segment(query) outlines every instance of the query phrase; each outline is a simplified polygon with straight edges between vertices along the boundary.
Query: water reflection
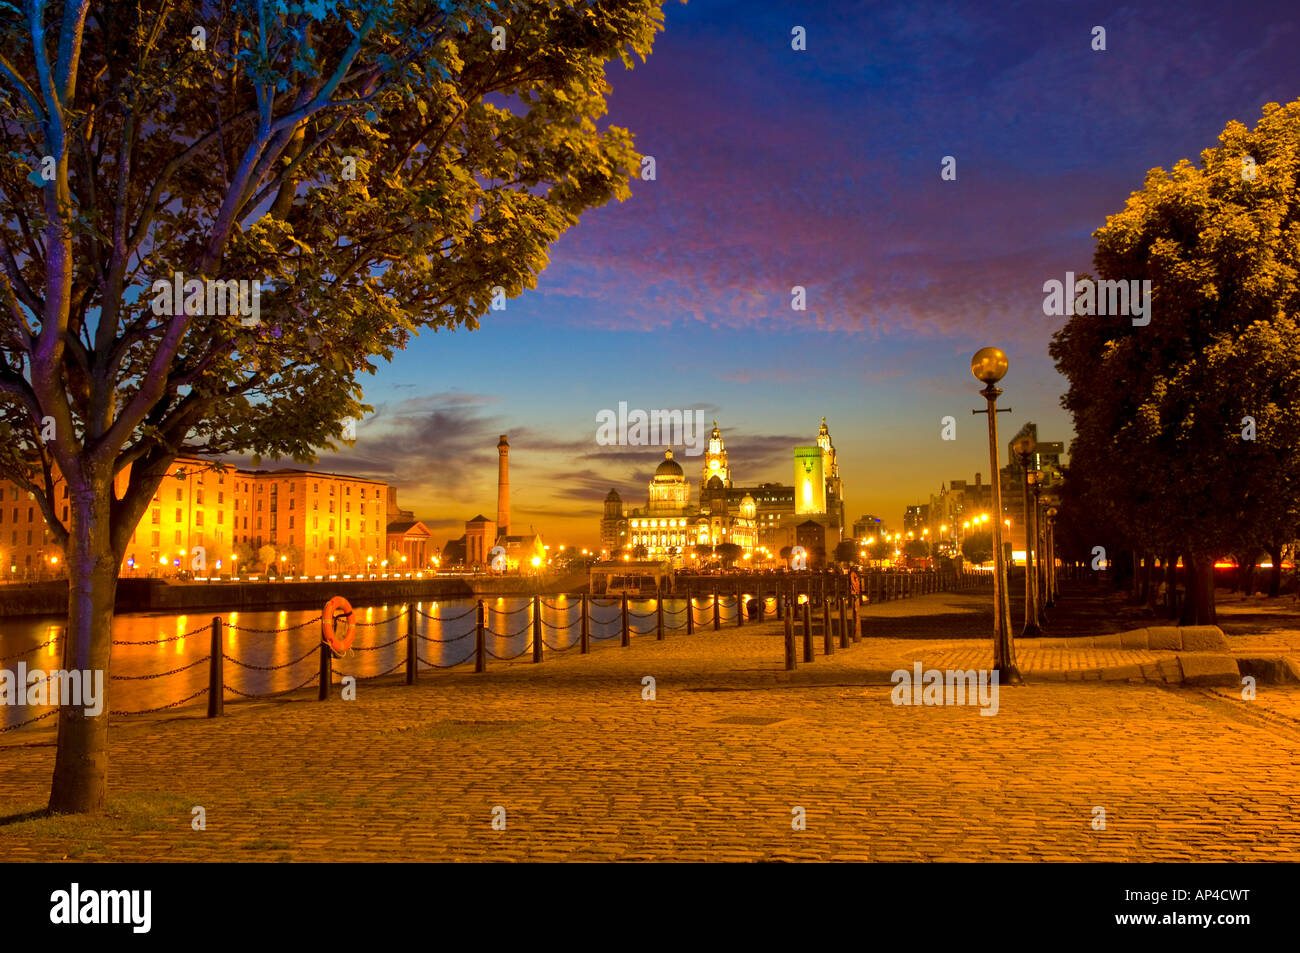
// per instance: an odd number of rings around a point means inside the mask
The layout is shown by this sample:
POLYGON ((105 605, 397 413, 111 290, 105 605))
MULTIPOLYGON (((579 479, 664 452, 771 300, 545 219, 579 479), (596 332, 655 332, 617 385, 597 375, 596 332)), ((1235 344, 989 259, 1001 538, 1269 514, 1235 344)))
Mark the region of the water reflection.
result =
MULTIPOLYGON (((199 693, 208 686, 209 665, 201 662, 211 654, 213 615, 191 614, 126 614, 115 617, 108 709, 134 712, 161 707, 199 693)), ((314 687, 319 672, 320 609, 310 610, 229 611, 218 615, 228 704, 250 696, 314 687)), ((420 670, 474 664, 476 600, 456 599, 414 603, 420 670)), ((387 672, 405 664, 406 605, 395 603, 356 607, 357 632, 352 651, 334 663, 335 672, 364 678, 387 672)), ((32 671, 60 668, 66 620, 37 617, 0 618, 0 667, 15 672, 20 661, 32 671)), ((484 598, 486 645, 490 667, 504 659, 531 657, 534 603, 523 597, 484 598)), ((545 647, 551 651, 573 648, 581 639, 581 600, 573 597, 543 596, 540 609, 545 647)), ((621 636, 621 607, 617 600, 590 599, 590 636, 596 648, 621 636)), ((634 637, 654 636, 657 626, 655 599, 629 601, 629 627, 634 637)), ((0 705, 0 727, 13 725, 50 710, 47 706, 0 705)), ((666 629, 685 631, 685 599, 668 599, 663 606, 666 629)), ((710 630, 714 617, 709 596, 693 599, 696 630, 710 630)), ((723 625, 735 625, 735 607, 724 598, 720 614, 723 625)), ((207 704, 205 693, 183 704, 184 709, 207 704)), ((36 724, 52 727, 53 717, 36 724)))

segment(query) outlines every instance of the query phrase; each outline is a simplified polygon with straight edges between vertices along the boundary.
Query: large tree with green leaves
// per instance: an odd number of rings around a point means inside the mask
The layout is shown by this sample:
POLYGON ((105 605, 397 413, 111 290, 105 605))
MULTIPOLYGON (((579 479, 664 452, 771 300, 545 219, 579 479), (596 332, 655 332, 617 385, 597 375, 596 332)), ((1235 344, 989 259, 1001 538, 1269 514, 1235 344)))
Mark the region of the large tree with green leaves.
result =
MULTIPOLYGON (((177 454, 265 454, 305 461, 344 438, 346 421, 367 411, 358 379, 423 328, 474 327, 492 305, 533 286, 553 242, 587 209, 627 195, 638 161, 628 131, 604 124, 607 64, 644 59, 663 20, 660 0, 551 0, 547 2, 418 2, 414 0, 169 0, 152 4, 26 1, 0 4, 0 128, 6 158, 0 169, 0 473, 34 494, 55 539, 66 548, 71 587, 64 667, 109 670, 115 583, 127 541, 177 454), (179 309, 153 286, 181 274, 184 280, 261 282, 256 317, 186 290, 179 309), (53 490, 60 477, 70 489, 69 519, 56 515, 53 490)), ((88 812, 103 806, 107 785, 107 723, 63 708, 49 808, 88 812)))
POLYGON ((1073 415, 1078 437, 1072 447, 1070 480, 1088 483, 1086 498, 1097 519, 1118 526, 1140 551, 1182 555, 1190 570, 1187 622, 1214 622, 1213 565, 1217 557, 1294 531, 1300 496, 1300 101, 1284 106, 1269 103, 1254 130, 1232 121, 1197 165, 1187 160, 1148 173, 1144 186, 1096 232, 1095 269, 1102 279, 1151 281, 1150 323, 1136 326, 1127 315, 1076 315, 1055 335, 1050 351, 1070 387, 1061 402, 1073 415))

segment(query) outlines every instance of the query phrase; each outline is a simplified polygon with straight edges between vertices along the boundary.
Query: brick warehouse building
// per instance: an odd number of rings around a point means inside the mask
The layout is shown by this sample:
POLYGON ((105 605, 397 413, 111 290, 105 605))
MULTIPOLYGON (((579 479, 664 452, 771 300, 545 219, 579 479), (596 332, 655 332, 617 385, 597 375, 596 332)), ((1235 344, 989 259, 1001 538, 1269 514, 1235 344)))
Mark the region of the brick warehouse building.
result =
MULTIPOLYGON (((390 523, 404 514, 390 512, 396 505, 396 494, 384 482, 333 473, 292 469, 252 471, 195 458, 177 458, 132 535, 121 569, 123 575, 174 575, 189 569, 197 575, 264 572, 268 569, 257 557, 264 546, 274 547, 276 572, 312 575, 351 571, 414 570, 427 567, 408 562, 400 567, 386 567, 391 554, 390 523), (205 570, 194 565, 200 549, 205 570), (240 565, 240 558, 255 565, 240 565)), ((60 571, 63 562, 34 497, 11 482, 0 480, 0 574, 6 579, 21 579, 60 571)), ((68 518, 67 486, 55 475, 54 514, 65 522, 68 518)))

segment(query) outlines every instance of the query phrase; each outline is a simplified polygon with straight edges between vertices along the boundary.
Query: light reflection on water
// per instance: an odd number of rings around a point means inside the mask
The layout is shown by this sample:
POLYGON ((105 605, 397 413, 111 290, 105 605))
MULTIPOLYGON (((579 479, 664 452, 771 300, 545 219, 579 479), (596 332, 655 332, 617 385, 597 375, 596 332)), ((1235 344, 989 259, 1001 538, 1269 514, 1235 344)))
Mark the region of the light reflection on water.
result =
MULTIPOLYGON (((161 678, 119 680, 121 676, 144 676, 177 669, 210 655, 213 615, 201 611, 184 614, 125 613, 114 619, 114 644, 108 709, 133 712, 173 703, 208 687, 209 664, 201 664, 161 678)), ((303 692, 314 690, 319 675, 320 609, 235 611, 220 613, 224 654, 256 668, 243 667, 227 657, 224 666, 224 684, 240 693, 261 695, 289 690, 306 682, 303 692)), ((475 599, 415 602, 417 642, 421 673, 429 670, 425 663, 471 671, 474 659, 475 599)), ((405 670, 407 619, 401 603, 355 607, 358 626, 352 651, 334 662, 335 673, 369 677, 397 668, 397 677, 405 670)), ((0 667, 15 672, 21 660, 29 671, 61 668, 65 620, 46 617, 0 618, 0 667), (55 640, 34 652, 26 651, 49 640, 55 640)), ((530 598, 484 598, 486 644, 488 669, 511 658, 531 659, 532 609, 530 598)), ((545 646, 566 649, 580 642, 580 599, 560 596, 542 597, 541 614, 545 646)), ((592 599, 590 631, 594 651, 621 635, 621 610, 616 600, 592 599)), ((656 600, 629 601, 629 627, 634 638, 655 635, 656 600)), ((49 711, 49 706, 29 706, 0 704, 0 728, 49 711)), ((665 626, 668 631, 685 630, 684 599, 665 600, 665 626)), ((710 597, 694 599, 696 631, 710 630, 713 618, 710 597)), ((735 607, 722 599, 721 624, 735 624, 735 607)), ((206 693, 177 708, 179 712, 206 705, 206 693)), ((226 704, 238 703, 243 696, 227 691, 226 704)), ((49 717, 31 727, 52 727, 57 720, 49 717)))

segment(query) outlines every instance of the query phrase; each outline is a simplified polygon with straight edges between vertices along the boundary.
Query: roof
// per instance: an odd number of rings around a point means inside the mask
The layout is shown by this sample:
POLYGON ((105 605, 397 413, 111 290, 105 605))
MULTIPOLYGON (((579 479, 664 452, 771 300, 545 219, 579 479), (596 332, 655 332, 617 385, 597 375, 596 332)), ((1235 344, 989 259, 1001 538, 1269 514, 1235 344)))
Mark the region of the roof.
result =
POLYGON ((493 522, 480 514, 472 519, 467 521, 469 523, 486 523, 493 522))
POLYGON ((386 531, 387 535, 410 535, 414 533, 416 535, 431 536, 430 531, 418 520, 416 521, 403 521, 388 523, 386 531))

